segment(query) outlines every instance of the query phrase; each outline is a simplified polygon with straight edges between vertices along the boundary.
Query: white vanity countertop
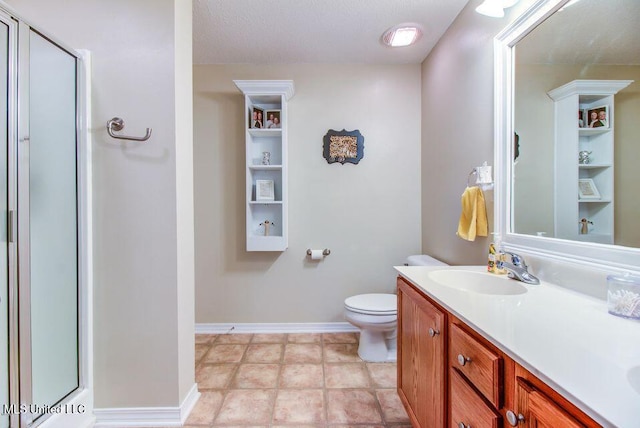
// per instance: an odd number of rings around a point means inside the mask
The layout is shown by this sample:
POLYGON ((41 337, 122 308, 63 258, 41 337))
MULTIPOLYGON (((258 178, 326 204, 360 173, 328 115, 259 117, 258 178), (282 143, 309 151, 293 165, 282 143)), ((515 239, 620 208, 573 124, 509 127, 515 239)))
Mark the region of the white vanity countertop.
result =
MULTIPOLYGON (((606 427, 632 428, 640 426, 640 322, 610 315, 604 301, 544 282, 539 285, 529 285, 517 282, 528 289, 527 293, 516 295, 489 295, 460 290, 437 283, 427 276, 430 271, 446 269, 486 271, 486 266, 456 266, 444 267, 396 266, 396 270, 405 278, 488 339, 519 363, 606 427)), ((515 282, 504 275, 498 278, 515 282)))

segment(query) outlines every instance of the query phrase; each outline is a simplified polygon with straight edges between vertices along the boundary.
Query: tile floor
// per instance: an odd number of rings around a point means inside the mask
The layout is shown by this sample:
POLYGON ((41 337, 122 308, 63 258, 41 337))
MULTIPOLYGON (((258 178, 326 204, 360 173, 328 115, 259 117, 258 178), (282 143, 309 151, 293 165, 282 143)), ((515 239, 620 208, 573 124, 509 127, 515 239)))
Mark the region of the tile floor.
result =
POLYGON ((353 333, 333 333, 329 334, 252 334, 196 335, 196 378, 201 396, 185 425, 190 428, 243 426, 248 427, 344 427, 348 426, 369 427, 410 427, 409 420, 396 392, 396 363, 364 363, 357 355, 357 335, 353 333))

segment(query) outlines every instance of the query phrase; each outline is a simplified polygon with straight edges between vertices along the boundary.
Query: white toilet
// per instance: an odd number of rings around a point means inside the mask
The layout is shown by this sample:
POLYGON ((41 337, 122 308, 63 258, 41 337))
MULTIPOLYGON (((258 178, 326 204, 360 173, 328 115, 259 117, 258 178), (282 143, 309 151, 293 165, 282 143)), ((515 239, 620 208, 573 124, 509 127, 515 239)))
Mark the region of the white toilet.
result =
MULTIPOLYGON (((373 293, 353 296, 344 300, 345 319, 360 329, 360 336, 358 354, 363 361, 374 362, 392 362, 397 360, 397 298, 395 294, 373 293)), ((409 266, 446 266, 446 264, 426 255, 416 255, 408 258, 405 264, 409 266)))

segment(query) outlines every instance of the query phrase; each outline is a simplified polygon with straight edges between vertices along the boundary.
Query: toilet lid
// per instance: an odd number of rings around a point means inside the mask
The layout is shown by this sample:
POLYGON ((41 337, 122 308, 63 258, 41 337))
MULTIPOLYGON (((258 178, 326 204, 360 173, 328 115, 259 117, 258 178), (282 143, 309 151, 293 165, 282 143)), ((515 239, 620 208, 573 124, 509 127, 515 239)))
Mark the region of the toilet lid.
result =
POLYGON ((374 294, 365 294, 353 296, 346 299, 344 303, 346 308, 354 312, 366 314, 389 315, 397 313, 397 296, 393 294, 372 293, 374 294))

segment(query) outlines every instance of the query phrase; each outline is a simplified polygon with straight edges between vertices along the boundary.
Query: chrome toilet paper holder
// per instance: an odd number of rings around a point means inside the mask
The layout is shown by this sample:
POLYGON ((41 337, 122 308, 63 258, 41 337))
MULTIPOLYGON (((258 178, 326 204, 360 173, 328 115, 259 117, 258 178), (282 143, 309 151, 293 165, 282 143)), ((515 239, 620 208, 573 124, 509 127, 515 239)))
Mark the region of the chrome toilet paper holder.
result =
MULTIPOLYGON (((324 249, 322 253, 324 257, 330 255, 331 251, 328 249, 324 249)), ((311 249, 307 249, 306 253, 309 257, 310 256, 312 255, 312 251, 311 249)))

